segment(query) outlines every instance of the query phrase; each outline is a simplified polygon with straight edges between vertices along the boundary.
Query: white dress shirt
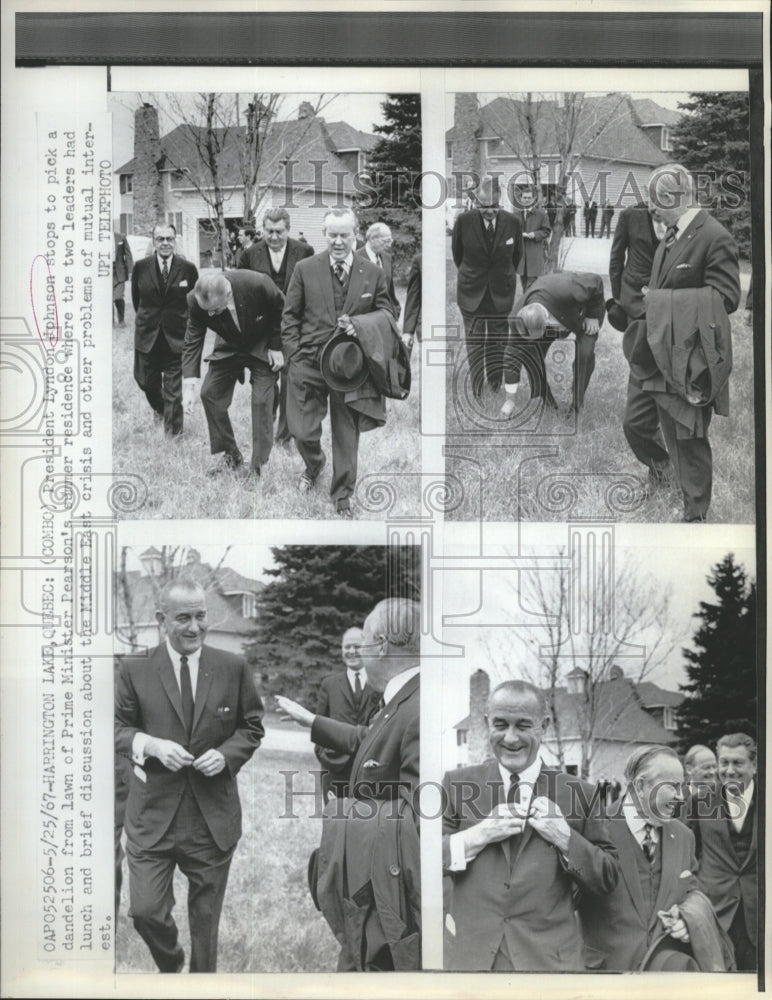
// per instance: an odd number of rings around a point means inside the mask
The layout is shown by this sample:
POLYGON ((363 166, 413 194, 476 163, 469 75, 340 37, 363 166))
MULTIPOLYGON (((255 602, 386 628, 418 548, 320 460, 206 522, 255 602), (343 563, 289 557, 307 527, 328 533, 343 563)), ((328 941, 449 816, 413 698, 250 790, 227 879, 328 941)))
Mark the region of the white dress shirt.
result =
MULTIPOLYGON (((161 254, 156 253, 157 263, 159 268, 159 272, 163 274, 164 259, 159 255, 161 254)), ((167 266, 170 272, 172 264, 174 257, 174 253, 166 259, 167 266)))
POLYGON ((366 254, 370 261, 377 265, 377 266, 382 267, 382 262, 380 256, 371 250, 369 244, 365 244, 365 248, 366 254))
POLYGON ((412 677, 419 673, 420 666, 414 666, 403 671, 390 679, 385 688, 383 694, 384 705, 388 705, 389 703, 412 677))
POLYGON ((348 276, 353 265, 353 251, 350 251, 346 258, 341 261, 335 261, 330 255, 330 264, 334 276, 335 274, 335 269, 338 263, 342 263, 344 271, 344 277, 348 276))
POLYGON ((740 795, 734 795, 727 792, 727 803, 731 821, 736 832, 740 833, 743 827, 744 821, 750 807, 754 790, 754 781, 752 780, 740 795))
POLYGON ((676 241, 680 239, 683 233, 700 210, 700 207, 693 207, 686 210, 679 218, 676 223, 677 227, 675 237, 676 241))
MULTIPOLYGON (((143 765, 146 759, 144 751, 148 737, 144 732, 136 732, 132 742, 132 758, 136 764, 143 765)), ((187 658, 194 702, 197 688, 197 680, 201 651, 200 647, 194 653, 186 654, 187 658)), ((166 643, 167 651, 169 655, 178 687, 181 691, 180 673, 181 669, 181 654, 171 646, 167 637, 166 643)))
POLYGON ((354 693, 356 685, 356 677, 358 676, 360 679, 361 688, 363 689, 367 682, 367 676, 366 669, 363 667, 356 671, 347 667, 346 670, 347 679, 351 689, 354 693))
POLYGON ((660 827, 656 825, 648 818, 639 816, 634 803, 629 797, 626 797, 622 806, 623 814, 628 827, 639 846, 643 850, 643 843, 645 835, 645 827, 648 823, 651 827, 651 839, 653 844, 658 845, 660 838, 660 827))
POLYGON ((275 251, 270 248, 268 248, 273 270, 278 273, 281 269, 287 249, 287 243, 280 251, 275 251))

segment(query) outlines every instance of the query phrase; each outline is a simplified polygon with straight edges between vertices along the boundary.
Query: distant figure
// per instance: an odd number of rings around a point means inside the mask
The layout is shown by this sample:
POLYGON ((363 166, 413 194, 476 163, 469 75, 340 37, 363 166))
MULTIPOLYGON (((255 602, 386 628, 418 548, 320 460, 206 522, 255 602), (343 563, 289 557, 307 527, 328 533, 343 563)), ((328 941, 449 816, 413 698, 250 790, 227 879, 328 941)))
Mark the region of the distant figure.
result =
POLYGON ((393 260, 390 251, 393 241, 391 230, 385 223, 377 222, 367 228, 364 247, 356 251, 357 255, 365 257, 378 266, 383 270, 394 317, 399 320, 401 307, 394 288, 393 271, 393 260))
POLYGON ((585 238, 595 238, 595 228, 598 210, 598 206, 596 200, 592 200, 584 202, 584 214, 585 238))
POLYGON ((118 327, 125 327, 125 302, 124 298, 125 284, 131 274, 133 267, 133 256, 126 235, 114 231, 113 290, 113 302, 118 320, 118 327))
POLYGON ((408 351, 412 352, 414 339, 421 340, 422 302, 422 262, 421 253, 417 252, 412 259, 408 280, 403 321, 403 329, 402 338, 408 351))
POLYGON ((243 227, 238 230, 237 240, 238 244, 238 249, 235 255, 236 267, 242 267, 242 261, 246 253, 254 243, 255 239, 255 230, 251 227, 243 227))
POLYGON ((304 231, 299 231, 298 236, 298 240, 303 243, 307 243, 308 242, 304 235, 304 231))
POLYGON ((568 237, 576 237, 575 224, 575 219, 577 207, 573 200, 569 200, 564 207, 563 212, 564 235, 568 237))
POLYGON ((528 290, 535 280, 544 273, 546 241, 550 238, 550 228, 547 212, 536 204, 536 194, 530 189, 525 189, 518 192, 518 196, 521 207, 520 216, 523 229, 523 240, 522 251, 517 271, 521 278, 524 294, 528 290))
POLYGON ((601 219, 601 225, 599 238, 603 238, 605 233, 610 239, 611 235, 611 224, 615 211, 614 207, 609 200, 606 200, 602 206, 601 219))

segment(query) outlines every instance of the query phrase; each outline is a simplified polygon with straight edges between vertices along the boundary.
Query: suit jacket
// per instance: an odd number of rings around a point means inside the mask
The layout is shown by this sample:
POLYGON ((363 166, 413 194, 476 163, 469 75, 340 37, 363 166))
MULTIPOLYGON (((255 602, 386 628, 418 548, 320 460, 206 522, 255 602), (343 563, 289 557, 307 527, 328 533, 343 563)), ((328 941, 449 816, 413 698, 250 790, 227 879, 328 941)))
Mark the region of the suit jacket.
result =
MULTIPOLYGON (((359 705, 357 705, 345 669, 325 676, 320 683, 315 710, 316 715, 333 719, 353 725, 366 725, 378 709, 381 697, 368 682, 364 685, 359 705)), ((317 744, 315 750, 316 756, 324 766, 341 778, 347 778, 350 773, 353 758, 350 753, 342 753, 317 744)))
POLYGON ((497 215, 493 248, 489 255, 486 242, 484 221, 479 209, 473 209, 459 214, 454 224, 451 241, 453 259, 458 269, 457 288, 457 302, 463 313, 474 314, 488 290, 497 314, 504 315, 509 313, 513 305, 516 289, 516 273, 522 249, 522 225, 520 220, 510 212, 500 210, 497 215))
MULTIPOLYGON (((281 325, 281 338, 285 355, 288 360, 305 361, 316 366, 321 348, 336 331, 338 316, 335 307, 332 282, 336 279, 332 271, 328 251, 323 252, 298 262, 289 282, 281 325)), ((355 253, 353 260, 343 312, 351 316, 372 312, 381 309, 392 313, 384 272, 369 260, 364 260, 355 253)))
MULTIPOLYGON (((397 320, 401 312, 401 306, 395 292, 393 274, 393 260, 392 255, 388 252, 380 253, 381 265, 386 281, 387 289, 392 308, 392 312, 397 320)), ((362 257, 366 260, 370 260, 367 254, 366 246, 355 251, 355 255, 362 257)))
POLYGON ((113 284, 125 282, 129 277, 133 267, 133 256, 127 239, 125 235, 121 233, 114 232, 114 246, 113 279, 113 284))
POLYGON ((641 288, 650 283, 652 264, 658 244, 650 212, 643 202, 623 210, 619 216, 613 238, 609 262, 609 272, 612 296, 623 308, 629 319, 639 318, 645 312, 641 288))
POLYGON ((252 271, 228 270, 224 273, 231 286, 241 333, 239 341, 232 340, 231 328, 224 313, 211 316, 199 306, 192 291, 188 295, 189 316, 183 351, 183 377, 199 377, 205 336, 208 328, 217 334, 213 351, 207 360, 216 361, 238 354, 247 354, 268 363, 268 349, 281 350, 280 326, 284 297, 270 278, 252 271))
POLYGON ((263 706, 246 663, 241 657, 206 646, 202 647, 196 688, 193 729, 189 740, 186 733, 180 692, 165 642, 149 652, 148 657, 127 657, 122 662, 116 695, 115 714, 115 752, 131 759, 134 735, 139 732, 180 743, 196 758, 212 747, 222 752, 227 766, 218 774, 208 778, 189 766, 172 773, 155 758, 149 756, 142 767, 133 769, 124 825, 130 841, 140 848, 151 849, 169 828, 186 786, 191 788, 217 848, 227 852, 241 836, 241 811, 236 776, 263 740, 263 706))
POLYGON ((585 318, 593 318, 602 323, 605 312, 604 292, 602 278, 595 274, 564 271, 544 275, 536 280, 526 293, 519 307, 535 302, 543 304, 551 314, 568 330, 576 334, 584 331, 585 318))
POLYGON ((521 275, 525 274, 529 277, 538 277, 543 273, 545 260, 544 249, 544 242, 549 239, 551 229, 546 211, 537 205, 521 215, 523 233, 534 232, 534 239, 522 239, 522 253, 517 268, 517 273, 521 275))
POLYGON ((566 858, 528 825, 521 835, 487 845, 461 872, 450 872, 450 835, 474 825, 506 798, 496 760, 449 771, 444 780, 443 865, 452 882, 449 910, 455 932, 449 936, 445 964, 450 970, 489 971, 503 941, 516 970, 575 971, 583 968, 581 938, 574 912, 573 891, 575 884, 600 894, 613 890, 618 876, 616 850, 609 837, 606 821, 600 816, 598 799, 593 803, 593 787, 584 782, 543 766, 533 796, 546 795, 559 805, 572 830, 566 858))
POLYGON ((422 335, 421 319, 422 305, 422 268, 421 253, 419 252, 412 258, 408 279, 405 303, 405 310, 403 320, 403 333, 416 336, 420 343, 422 335))
POLYGON ((597 895, 583 888, 579 895, 579 911, 585 943, 585 958, 588 968, 621 971, 632 971, 638 968, 650 944, 664 930, 656 911, 669 909, 673 904, 681 904, 688 894, 700 888, 696 875, 697 865, 694 848, 694 836, 679 820, 672 820, 661 827, 661 880, 653 912, 648 914, 634 852, 642 851, 620 812, 608 820, 607 827, 619 857, 620 879, 611 893, 597 895))
POLYGON ((174 254, 170 265, 168 281, 164 290, 156 253, 137 261, 131 275, 132 301, 136 313, 135 326, 135 350, 149 354, 161 330, 173 353, 182 354, 188 315, 188 295, 198 279, 198 271, 194 265, 174 254))
POLYGON ((732 842, 729 814, 725 799, 721 792, 716 792, 707 803, 700 805, 698 816, 690 824, 696 840, 696 851, 699 862, 698 874, 703 887, 713 904, 720 923, 725 930, 729 929, 738 908, 743 907, 746 927, 753 940, 758 918, 758 806, 756 785, 753 798, 753 815, 745 821, 752 823, 751 846, 744 860, 739 857, 732 842))
MULTIPOLYGON (((264 240, 259 240, 242 253, 238 265, 238 269, 246 269, 265 274, 271 279, 271 267, 270 252, 264 240)), ((286 250, 287 255, 285 281, 280 290, 285 295, 296 264, 301 260, 313 255, 313 249, 307 244, 289 237, 287 241, 286 250)))

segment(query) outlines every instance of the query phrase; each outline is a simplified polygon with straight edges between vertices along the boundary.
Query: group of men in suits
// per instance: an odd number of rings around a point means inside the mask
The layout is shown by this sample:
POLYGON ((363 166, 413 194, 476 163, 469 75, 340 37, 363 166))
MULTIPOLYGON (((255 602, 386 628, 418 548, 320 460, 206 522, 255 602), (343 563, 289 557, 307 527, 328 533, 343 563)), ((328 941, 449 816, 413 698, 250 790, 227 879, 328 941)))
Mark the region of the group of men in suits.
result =
MULTIPOLYGON (((387 365, 401 344, 396 322, 401 308, 394 290, 389 228, 379 222, 369 228, 363 249, 357 251, 357 218, 351 209, 331 209, 324 218, 325 251, 315 255, 308 243, 289 237, 290 219, 284 207, 266 211, 260 240, 254 240, 254 230, 243 228, 238 269, 202 272, 176 252, 176 227, 160 223, 153 231, 154 254, 137 263, 132 275, 132 294, 136 315, 135 340, 135 378, 169 437, 182 435, 184 413, 193 412, 206 332, 210 329, 217 335, 200 395, 209 429, 211 453, 222 457, 209 471, 210 476, 236 470, 257 478, 268 460, 274 441, 274 415, 278 408, 277 441, 288 447, 293 438, 305 465, 297 486, 302 493, 313 489, 327 460, 319 441, 329 402, 332 439, 332 498, 339 516, 351 519, 360 432, 385 424, 385 403, 368 370, 368 363, 387 365), (252 398, 252 454, 248 467, 236 441, 228 414, 236 384, 249 372, 252 398), (371 337, 361 337, 361 351, 352 343, 330 352, 327 372, 320 365, 323 349, 337 334, 357 341, 364 321, 371 337), (391 350, 368 353, 367 345, 376 335, 391 350)), ((416 327, 403 335, 409 356, 416 327)))

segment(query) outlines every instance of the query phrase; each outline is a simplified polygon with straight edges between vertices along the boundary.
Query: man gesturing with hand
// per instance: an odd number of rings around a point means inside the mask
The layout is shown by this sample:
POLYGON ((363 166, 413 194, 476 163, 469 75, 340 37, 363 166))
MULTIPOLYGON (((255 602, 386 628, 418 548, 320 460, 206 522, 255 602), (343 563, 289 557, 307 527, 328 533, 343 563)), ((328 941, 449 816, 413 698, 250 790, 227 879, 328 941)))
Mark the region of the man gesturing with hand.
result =
POLYGON ((542 765, 540 749, 549 720, 543 692, 524 681, 506 681, 491 693, 486 717, 493 760, 448 772, 444 780, 443 868, 451 883, 446 919, 445 967, 455 971, 575 971, 583 969, 582 944, 573 904, 573 883, 600 894, 612 891, 618 879, 617 856, 589 784, 542 765))
POLYGON ((174 868, 179 867, 189 881, 188 908, 191 939, 190 972, 216 972, 218 927, 231 859, 241 833, 241 812, 236 775, 259 745, 264 734, 262 722, 263 707, 243 658, 203 645, 207 629, 206 594, 196 582, 177 579, 161 589, 156 617, 166 633, 165 641, 145 655, 124 658, 116 691, 115 722, 116 753, 129 758, 134 766, 129 789, 125 820, 130 888, 130 915, 161 972, 180 972, 185 962, 172 912, 174 868))

